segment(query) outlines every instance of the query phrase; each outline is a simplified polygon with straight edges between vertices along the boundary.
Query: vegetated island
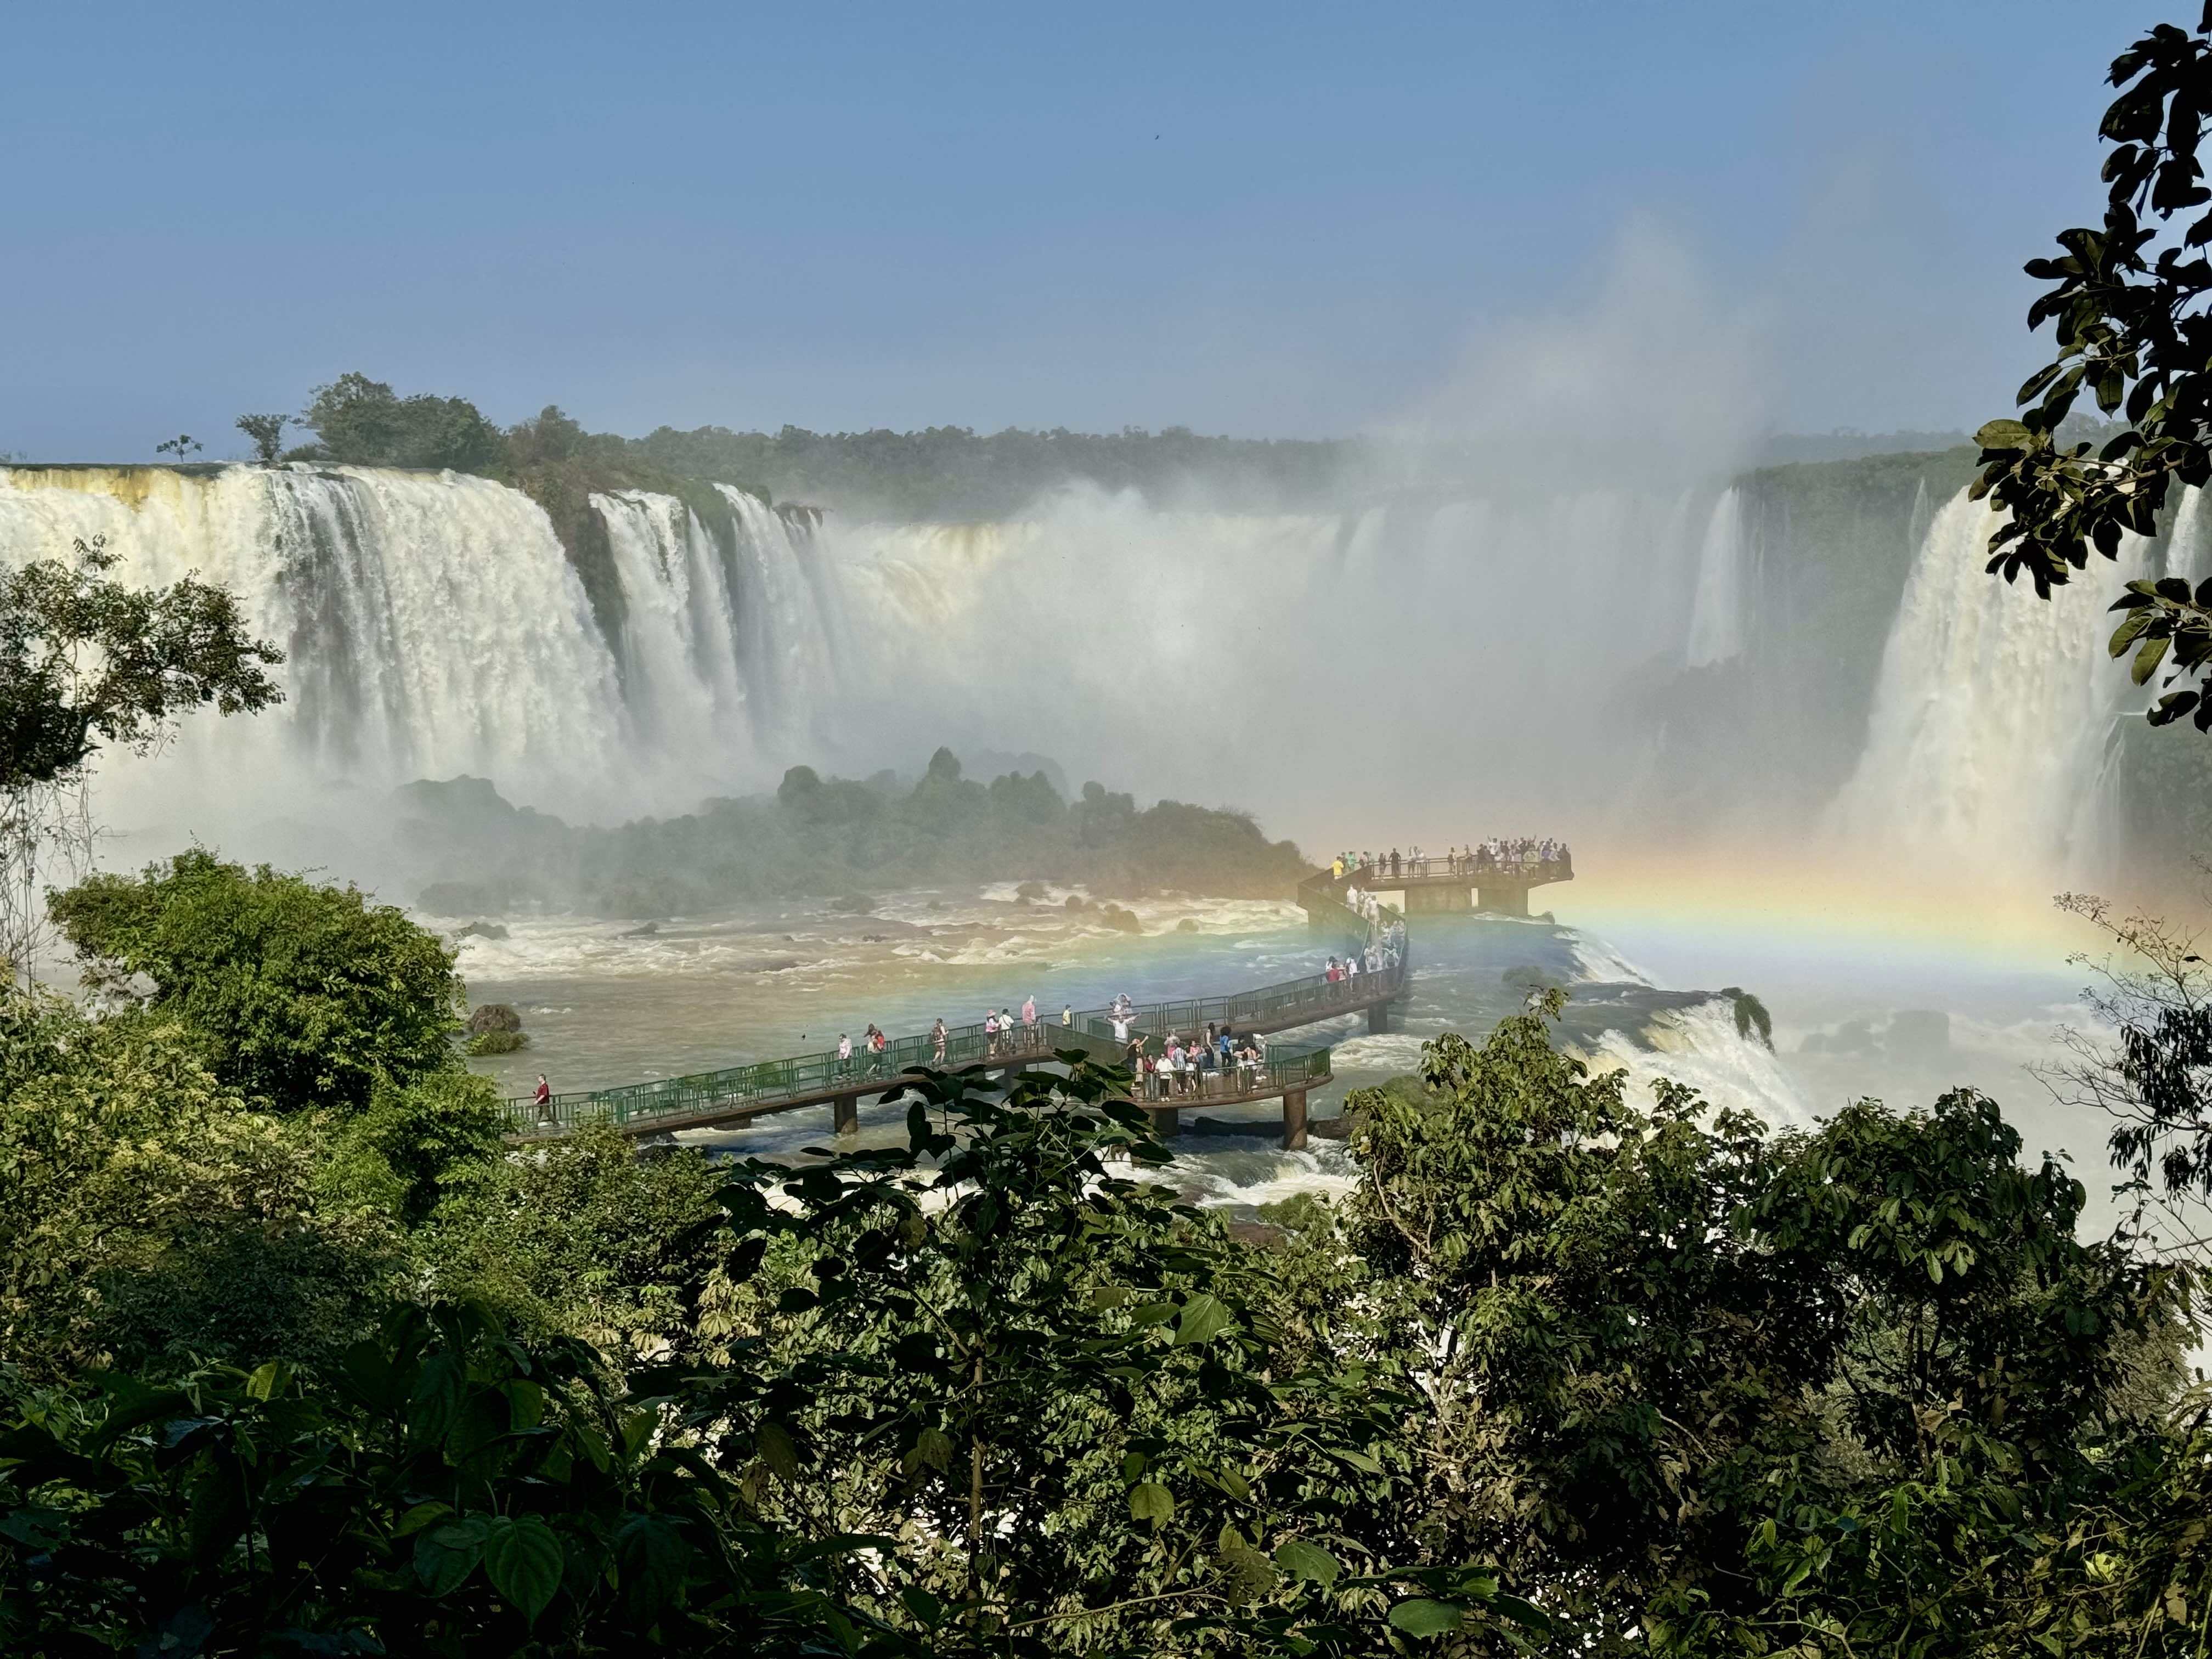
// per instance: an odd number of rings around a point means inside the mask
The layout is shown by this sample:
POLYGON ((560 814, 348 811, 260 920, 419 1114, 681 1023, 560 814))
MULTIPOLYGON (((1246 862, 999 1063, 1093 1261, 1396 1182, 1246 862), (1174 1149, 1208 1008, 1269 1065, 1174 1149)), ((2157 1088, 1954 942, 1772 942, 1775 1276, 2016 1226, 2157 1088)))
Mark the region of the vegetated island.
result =
POLYGON ((439 915, 495 915, 545 907, 626 919, 700 913, 744 900, 786 896, 836 896, 948 883, 1022 878, 1082 885, 1098 897, 1135 897, 1173 890, 1230 898, 1285 898, 1313 866, 1291 841, 1268 841, 1249 813, 1165 800, 1139 811, 1132 794, 1087 781, 1071 800, 1045 769, 1007 771, 987 783, 963 776, 960 759, 940 746, 917 780, 884 770, 864 781, 823 776, 806 765, 789 769, 775 794, 708 801, 696 813, 607 828, 580 827, 504 800, 488 780, 469 777, 410 784, 398 791, 404 841, 421 864, 414 890, 422 908, 439 915))

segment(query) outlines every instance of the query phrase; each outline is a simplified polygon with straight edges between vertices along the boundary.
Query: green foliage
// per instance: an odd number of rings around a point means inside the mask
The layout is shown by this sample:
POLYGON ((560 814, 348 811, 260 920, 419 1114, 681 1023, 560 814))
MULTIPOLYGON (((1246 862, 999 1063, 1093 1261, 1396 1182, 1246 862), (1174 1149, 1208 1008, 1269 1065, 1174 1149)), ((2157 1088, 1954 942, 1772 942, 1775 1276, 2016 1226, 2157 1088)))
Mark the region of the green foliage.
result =
POLYGON ((1722 993, 1731 999, 1735 1022, 1739 1036, 1747 1039, 1756 1030, 1759 1042, 1771 1050, 1772 1047, 1772 1029, 1771 1014, 1761 1000, 1753 994, 1735 988, 1729 988, 1722 993))
POLYGON ((285 660, 281 650, 250 636, 229 592, 188 576, 164 588, 133 587, 107 577, 121 559, 98 541, 76 544, 74 561, 38 560, 0 574, 0 790, 79 778, 102 742, 145 751, 161 739, 186 711, 212 704, 223 714, 257 712, 283 699, 264 670, 285 660))
POLYGON ((19 994, 0 996, 0 1366, 46 1379, 105 1363, 171 1372, 198 1357, 232 1358, 301 1358, 327 1352, 358 1334, 362 1310, 388 1290, 398 1241, 377 1217, 328 1200, 313 1145, 292 1125, 255 1111, 207 1072, 192 1042, 170 1021, 138 1017, 89 1023, 65 1005, 19 994))
POLYGON ((173 455, 178 464, 182 464, 189 454, 201 451, 204 447, 189 434, 181 434, 174 437, 158 442, 155 447, 155 453, 173 455))
MULTIPOLYGON (((1175 890, 1243 896, 1284 896, 1312 869, 1291 842, 1269 842, 1248 814, 1163 801, 1140 813, 1129 798, 1092 784, 1070 805, 1042 772, 1006 775, 987 784, 962 776, 959 759, 942 748, 910 787, 884 774, 865 781, 823 777, 808 766, 790 769, 773 798, 710 801, 699 814, 630 823, 615 830, 574 830, 543 814, 516 812, 477 781, 411 787, 411 840, 427 863, 422 903, 447 914, 502 910, 527 902, 553 902, 612 915, 656 917, 705 910, 738 898, 801 894, 847 895, 1023 872, 1127 896, 1175 890)), ((1136 919, 1125 912, 1108 924, 1133 929, 1136 919)))
POLYGON ((529 1045, 526 1033, 518 1030, 485 1030, 472 1035, 466 1042, 465 1052, 472 1058, 517 1053, 529 1045))
POLYGON ((453 469, 460 471, 495 475, 505 460, 505 441, 500 431, 466 399, 424 394, 399 398, 390 386, 354 371, 316 389, 298 423, 317 434, 318 443, 301 453, 302 458, 357 465, 453 469))
MULTIPOLYGON (((2092 550, 2114 559, 2124 533, 2152 536, 2175 483, 2203 488, 2212 478, 2212 384, 2204 369, 2212 344, 2212 266, 2202 251, 2212 239, 2212 200, 2198 153, 2204 112, 2212 106, 2212 11, 2192 31, 2160 24, 2113 59, 2108 77, 2119 94, 2104 113, 2099 134, 2113 146, 2102 169, 2108 196, 2102 226, 2060 232, 2061 257, 2030 261, 2027 274, 2051 285, 2029 308, 2029 327, 2056 323, 2057 355, 2020 388, 2021 418, 1990 421, 1976 434, 1983 470, 1973 490, 2010 513, 1991 538, 1990 568, 2012 581, 2025 573, 2042 598, 2086 567, 2092 550), (2086 391, 2106 416, 2122 416, 2125 424, 2100 445, 2068 440, 2060 425, 2086 391)), ((2109 648, 2115 658, 2132 653, 2131 678, 2142 686, 2166 665, 2166 690, 2148 714, 2154 726, 2192 714, 2199 732, 2212 732, 2212 700, 2194 686, 2212 663, 2212 586, 2170 578, 2129 582, 2109 648)))
POLYGON ((250 872, 199 848, 148 866, 140 878, 101 873, 53 897, 50 909, 66 937, 88 960, 89 979, 122 995, 138 975, 153 982, 145 1006, 184 1023, 200 1041, 216 1079, 283 1111, 313 1106, 362 1110, 381 1084, 404 1086, 459 1066, 450 1041, 460 1027, 464 999, 450 948, 393 907, 373 903, 359 889, 318 884, 263 866, 250 872))
POLYGON ((580 1344, 516 1345, 483 1315, 408 1313, 326 1368, 206 1371, 158 1390, 122 1378, 19 1412, 0 1434, 0 1640, 16 1652, 796 1655, 899 1651, 825 1589, 825 1562, 850 1549, 843 1541, 801 1559, 750 1516, 735 1486, 698 1454, 688 1425, 608 1392, 580 1344))
MULTIPOLYGON (((1600 1652, 2016 1653, 2072 1618, 2053 1591, 2053 1542, 2112 1523, 2122 1491, 2202 1489, 2202 1458, 2131 1404, 2136 1367, 2184 1342, 2185 1280, 2145 1264, 2127 1241, 2076 1242, 2083 1188, 2051 1162, 2022 1168, 2020 1141, 1986 1099, 1965 1091, 1911 1115, 1860 1102, 1818 1131, 1777 1136, 1664 1083, 1649 1114, 1624 1102, 1620 1073, 1596 1079, 1550 1048, 1537 1014, 1506 1021, 1481 1049, 1447 1036, 1425 1049, 1421 1094, 1357 1093, 1361 1186, 1344 1207, 1344 1243, 1357 1264, 1331 1291, 1326 1267, 1307 1268, 1309 1301, 1370 1308, 1369 1328, 1339 1322, 1330 1340, 1437 1358, 1405 1435, 1427 1490, 1407 1524, 1437 1552, 1497 1561, 1506 1577, 1600 1652)), ((1327 1258, 1328 1240, 1306 1227, 1293 1242, 1327 1258)), ((2064 1595, 2089 1588, 2077 1566, 2064 1595)))
POLYGON ((474 1192, 495 1176, 507 1125, 499 1095, 490 1080, 456 1070, 431 1073, 404 1085, 383 1079, 374 1085, 367 1109, 343 1118, 335 1131, 340 1156, 372 1155, 391 1174, 393 1213, 407 1227, 418 1227, 459 1195, 474 1192))
POLYGON ((1344 441, 1256 441, 1203 436, 1182 428, 1101 434, 1010 429, 988 434, 947 426, 902 434, 883 431, 828 434, 787 426, 776 434, 738 433, 714 426, 682 433, 665 427, 629 445, 640 457, 675 473, 703 478, 756 481, 781 499, 828 501, 844 509, 902 519, 968 520, 1015 516, 1051 490, 1084 481, 1109 490, 1139 489, 1156 501, 1170 501, 1204 488, 1203 500, 1218 508, 1225 502, 1266 512, 1327 504, 1346 467, 1360 459, 1360 446, 1344 441))
POLYGON ((265 465, 276 463, 281 457, 283 429, 293 422, 289 415, 272 413, 250 414, 240 416, 234 423, 237 429, 245 434, 254 446, 256 459, 265 465))
POLYGON ((611 1128, 594 1125, 561 1142, 499 1162, 459 1201, 442 1210, 422 1247, 441 1294, 496 1307, 515 1328, 538 1334, 580 1336, 622 1362, 665 1352, 678 1340, 717 1260, 710 1225, 721 1216, 714 1199, 722 1178, 696 1150, 647 1157, 611 1128))

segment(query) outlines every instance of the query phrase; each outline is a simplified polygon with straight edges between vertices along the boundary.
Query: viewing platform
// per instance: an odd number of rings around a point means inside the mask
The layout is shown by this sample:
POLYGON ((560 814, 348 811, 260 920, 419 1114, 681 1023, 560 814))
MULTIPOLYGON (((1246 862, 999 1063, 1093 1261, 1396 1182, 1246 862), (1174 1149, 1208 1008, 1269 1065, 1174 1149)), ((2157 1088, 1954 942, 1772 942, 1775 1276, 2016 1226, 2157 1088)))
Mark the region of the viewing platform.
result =
POLYGON ((1528 894, 1536 887, 1574 879, 1571 856, 1537 860, 1495 859, 1475 854, 1410 859, 1390 855, 1346 871, 1340 877, 1327 871, 1300 886, 1300 903, 1305 903, 1310 893, 1341 895, 1350 886, 1366 891, 1401 892, 1406 915, 1485 913, 1525 918, 1531 915, 1528 894))

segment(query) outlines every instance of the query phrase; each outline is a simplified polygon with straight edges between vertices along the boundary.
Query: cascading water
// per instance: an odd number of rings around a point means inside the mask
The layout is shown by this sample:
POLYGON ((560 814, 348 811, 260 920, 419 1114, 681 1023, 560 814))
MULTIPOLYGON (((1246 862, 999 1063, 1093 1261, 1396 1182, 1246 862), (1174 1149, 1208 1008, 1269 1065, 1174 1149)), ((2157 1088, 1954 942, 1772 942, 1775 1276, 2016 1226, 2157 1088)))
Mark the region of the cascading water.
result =
POLYGON ((2085 574, 2043 601, 2025 584, 2012 585, 1985 573, 1989 538, 2002 520, 1960 491, 1936 513, 1923 539, 1884 655, 1864 752, 1835 808, 1836 826, 1855 848, 1914 859, 1936 873, 1972 871, 1988 881, 2045 881, 2097 874, 2112 854, 2104 805, 2112 792, 2096 787, 2112 749, 2115 721, 2134 696, 2124 671, 2107 659, 2106 606, 2126 580, 2148 574, 2154 544, 2144 538, 2125 537, 2116 564, 2095 560, 2085 574))
POLYGON ((1686 653, 1686 665, 1692 668, 1709 666, 1740 655, 1744 648, 1750 577, 1748 539, 1740 489, 1732 486, 1723 492, 1715 506, 1700 549, 1686 653))
POLYGON ((687 810, 714 787, 753 787, 780 757, 805 748, 829 693, 829 611, 807 580, 811 532, 739 491, 727 491, 732 529, 726 544, 676 499, 631 491, 595 496, 623 604, 620 638, 604 638, 580 579, 543 510, 521 493, 468 475, 296 465, 187 471, 154 468, 0 468, 0 558, 65 557, 74 540, 104 537, 125 580, 166 584, 191 570, 236 592, 251 629, 285 649, 283 708, 248 721, 189 720, 175 748, 149 762, 118 757, 101 774, 111 811, 173 823, 275 813, 308 817, 336 794, 374 795, 418 776, 489 775, 509 797, 578 818, 631 817, 641 811, 687 810))
POLYGON ((1045 501, 1021 521, 964 526, 815 523, 720 485, 721 514, 637 490, 592 495, 609 564, 586 584, 542 510, 517 490, 461 475, 296 465, 211 469, 0 469, 0 558, 65 554, 71 537, 106 534, 132 580, 164 582, 192 568, 237 591, 254 629, 287 648, 285 708, 248 722, 191 721, 177 750, 152 764, 118 761, 102 772, 109 807, 176 828, 298 813, 343 791, 370 798, 418 776, 487 775, 508 799, 581 822, 689 811, 705 795, 769 787, 787 763, 913 767, 941 742, 1056 753, 1089 774, 1200 801, 1238 800, 1276 821, 1372 817, 1358 798, 1419 779, 1440 842, 1515 817, 1626 813, 1621 674, 1728 650, 1747 627, 1739 506, 1700 487, 1368 504, 1339 515, 1158 511, 1137 496, 1076 489, 1045 501))

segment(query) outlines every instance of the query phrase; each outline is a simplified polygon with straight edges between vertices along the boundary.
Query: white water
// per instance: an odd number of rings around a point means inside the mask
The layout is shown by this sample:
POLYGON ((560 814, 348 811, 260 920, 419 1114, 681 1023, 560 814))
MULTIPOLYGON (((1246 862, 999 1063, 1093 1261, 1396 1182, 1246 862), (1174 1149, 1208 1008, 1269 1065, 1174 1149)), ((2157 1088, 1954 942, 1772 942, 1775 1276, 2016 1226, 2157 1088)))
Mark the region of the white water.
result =
POLYGON ((1392 831, 1439 844, 1483 833, 1474 824, 1540 818, 1571 836, 1621 811, 1617 760, 1630 738, 1616 687, 1620 675, 1651 660, 1681 661, 1698 543, 1697 491, 1502 498, 1324 516, 1154 512, 1137 495, 1078 489, 1052 498, 1021 523, 946 526, 881 524, 842 527, 831 541, 856 636, 900 643, 856 653, 846 671, 848 705, 865 712, 843 734, 881 764, 965 734, 1057 756, 1084 775, 1185 799, 1246 805, 1312 838, 1376 834, 1370 797, 1390 797, 1392 831))
POLYGON ((1705 667, 1736 657, 1743 652, 1749 625, 1750 583, 1748 534, 1740 489, 1733 486, 1723 492, 1715 506, 1700 550, 1686 653, 1688 667, 1705 667))
POLYGON ((1661 1076, 1692 1088, 1711 1103, 1751 1109, 1774 1128, 1810 1127, 1815 1117, 1802 1093, 1767 1045, 1737 1032, 1732 1001, 1717 997, 1686 1008, 1658 1012, 1639 1032, 1608 1030, 1594 1043, 1588 1056, 1593 1075, 1624 1070, 1628 1075, 1627 1094, 1632 1104, 1649 1109, 1653 1085, 1661 1076))
POLYGON ((287 649, 284 708, 247 722, 194 719, 176 752, 153 764, 114 759, 102 775, 111 814, 227 841, 240 821, 313 817, 333 798, 368 800, 414 777, 489 776, 507 798, 579 822, 690 811, 704 796, 771 787, 788 763, 914 770, 939 743, 1056 753, 1083 775, 1207 804, 1236 803, 1307 834, 1372 833, 1363 790, 1405 798, 1414 777, 1437 821, 1402 828, 1437 842, 1498 832, 1521 814, 1565 832, 1620 809, 1608 747, 1621 741, 1615 678, 1639 663, 1682 660, 1687 638, 1741 638, 1741 578, 1715 549, 1736 509, 1692 488, 1659 495, 1603 490, 1291 516, 1153 511, 1139 496, 1072 489, 1018 522, 964 526, 857 524, 817 532, 725 486, 737 534, 715 533, 676 499, 630 490, 599 495, 620 614, 601 618, 541 510, 519 492, 471 477, 348 467, 232 467, 193 475, 158 468, 0 469, 0 558, 63 555, 73 538, 106 535, 128 580, 164 583, 192 568, 235 590, 254 629, 287 649), (1693 574, 1708 566, 1719 586, 1692 628, 1693 574))
POLYGON ((118 757, 103 772, 104 799, 127 819, 155 816, 213 834, 246 814, 312 817, 335 795, 370 799, 418 776, 488 775, 510 798, 580 819, 692 806, 703 794, 754 786, 816 740, 828 697, 835 610, 810 580, 811 537, 751 496, 729 491, 739 534, 727 550, 673 498, 628 491, 591 498, 606 528, 623 611, 616 639, 608 639, 545 514, 520 492, 467 475, 295 465, 188 474, 153 468, 0 469, 0 558, 65 557, 74 540, 104 537, 126 581, 165 584, 192 571, 234 592, 252 631, 284 648, 283 708, 252 720, 190 720, 175 750, 149 763, 118 757))
POLYGON ((2148 573, 2153 543, 2127 537, 2116 564, 2096 559, 2084 575, 2041 601, 2025 581, 2011 586, 1984 573, 1989 538, 2001 520, 1961 492, 1936 512, 1923 539, 1885 652, 1864 753, 1835 807, 1835 825, 1854 850, 1912 860, 1937 875, 1955 872, 1986 882, 2043 882, 2095 874, 2112 859, 2110 790, 2098 787, 2113 750, 2117 719, 2141 704, 2123 669, 2107 658, 2105 608, 2126 580, 2148 573))

